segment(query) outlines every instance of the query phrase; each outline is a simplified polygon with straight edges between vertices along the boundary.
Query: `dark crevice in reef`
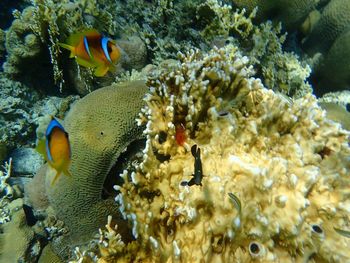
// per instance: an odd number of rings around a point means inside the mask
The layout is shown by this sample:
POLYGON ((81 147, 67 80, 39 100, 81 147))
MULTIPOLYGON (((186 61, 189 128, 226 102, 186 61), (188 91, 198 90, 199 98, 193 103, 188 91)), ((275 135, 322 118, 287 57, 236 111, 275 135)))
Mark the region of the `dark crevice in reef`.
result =
POLYGON ((126 151, 122 152, 118 158, 117 162, 114 165, 109 172, 104 183, 101 195, 102 199, 114 198, 118 193, 113 187, 115 185, 121 185, 125 182, 120 176, 124 170, 133 171, 135 170, 133 163, 141 163, 143 154, 142 151, 145 146, 145 140, 143 139, 134 141, 127 147, 126 151))

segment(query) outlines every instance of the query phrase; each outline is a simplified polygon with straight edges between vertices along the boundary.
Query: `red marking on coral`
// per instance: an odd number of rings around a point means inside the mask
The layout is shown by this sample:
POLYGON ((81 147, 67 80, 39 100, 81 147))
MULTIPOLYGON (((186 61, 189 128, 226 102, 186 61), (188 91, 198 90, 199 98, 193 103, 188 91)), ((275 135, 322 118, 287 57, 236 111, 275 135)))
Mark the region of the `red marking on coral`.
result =
POLYGON ((176 141, 179 146, 183 146, 186 140, 186 130, 183 124, 182 123, 178 125, 176 125, 176 130, 175 137, 176 141))

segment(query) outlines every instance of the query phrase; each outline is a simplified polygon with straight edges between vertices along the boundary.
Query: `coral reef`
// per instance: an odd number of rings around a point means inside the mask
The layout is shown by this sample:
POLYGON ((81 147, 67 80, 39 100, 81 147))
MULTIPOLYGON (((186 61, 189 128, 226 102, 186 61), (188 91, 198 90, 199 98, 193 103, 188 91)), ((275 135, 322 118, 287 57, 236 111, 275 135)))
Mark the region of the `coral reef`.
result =
MULTIPOLYGON (((288 40, 292 50, 305 56, 305 52, 313 58, 308 62, 312 65, 313 73, 312 80, 314 84, 314 90, 316 90, 316 94, 320 96, 327 92, 339 90, 349 86, 349 74, 348 65, 345 61, 349 60, 349 45, 347 37, 350 26, 350 3, 346 0, 330 0, 294 1, 278 0, 274 1, 246 0, 234 0, 233 3, 240 8, 246 8, 249 12, 253 11, 255 7, 258 7, 257 16, 258 20, 263 21, 267 19, 271 19, 275 22, 282 22, 284 30, 288 30, 289 37, 288 40), (302 41, 293 35, 304 35, 302 41)), ((207 1, 208 2, 215 2, 215 0, 207 1)))
POLYGON ((174 1, 170 0, 148 1, 143 1, 141 5, 139 0, 131 0, 129 1, 119 1, 116 11, 116 21, 127 35, 138 34, 147 46, 148 56, 152 63, 158 63, 167 58, 175 58, 178 51, 185 51, 195 46, 200 46, 203 42, 197 31, 195 30, 198 19, 196 17, 196 9, 203 1, 199 0, 189 1, 174 1))
POLYGON ((0 64, 1 66, 2 62, 4 59, 6 51, 5 46, 5 31, 3 31, 0 27, 0 64))
MULTIPOLYGON (((282 52, 281 47, 285 37, 280 35, 280 28, 267 24, 261 27, 253 25, 252 20, 256 12, 251 13, 249 17, 245 17, 243 12, 232 12, 232 5, 226 5, 216 0, 198 1, 158 1, 150 2, 146 1, 141 6, 139 1, 119 1, 115 3, 104 2, 86 4, 83 0, 72 3, 67 1, 59 2, 51 0, 35 0, 30 7, 26 8, 22 13, 15 13, 17 18, 7 32, 8 38, 7 42, 13 43, 8 50, 9 55, 4 67, 6 72, 17 73, 19 67, 26 68, 27 62, 37 60, 47 68, 47 63, 53 63, 53 79, 61 88, 64 83, 80 94, 85 95, 93 89, 111 84, 111 79, 106 78, 101 82, 96 80, 88 69, 81 68, 71 61, 67 60, 67 56, 60 53, 57 43, 64 40, 72 33, 88 27, 94 27, 103 32, 107 32, 113 37, 122 36, 121 45, 124 49, 124 54, 121 66, 117 74, 123 73, 123 69, 129 70, 142 68, 147 61, 158 64, 165 59, 174 58, 179 51, 185 52, 197 46, 206 51, 216 40, 221 39, 223 43, 229 37, 237 37, 235 41, 240 43, 240 49, 246 49, 250 57, 256 56, 257 61, 256 65, 262 78, 270 79, 265 83, 269 88, 276 89, 281 86, 283 91, 294 95, 296 90, 301 90, 303 95, 309 88, 301 85, 311 71, 304 65, 300 68, 295 68, 297 58, 294 54, 282 52), (27 37, 34 46, 30 46, 31 55, 28 51, 23 54, 14 51, 24 50, 21 45, 26 43, 27 37), (280 67, 290 64, 291 72, 285 76, 279 76, 280 67), (63 14, 72 18, 68 20, 63 18, 63 14), (113 14, 106 10, 117 10, 113 14), (294 77, 300 72, 300 78, 294 77), (289 91, 284 90, 289 86, 289 91), (28 59, 24 61, 26 55, 28 59), (273 62, 278 59, 278 63, 273 62)), ((289 5, 291 9, 302 10, 306 12, 313 6, 313 2, 301 8, 293 2, 289 5)), ((35 81, 35 73, 43 70, 37 69, 29 75, 34 77, 30 82, 35 81)), ((20 70, 22 76, 28 75, 20 70)), ((293 15, 298 13, 294 11, 293 15)))
POLYGON ((46 209, 49 205, 49 203, 45 188, 45 184, 42 182, 45 182, 46 171, 47 169, 47 164, 43 165, 42 165, 40 169, 38 169, 35 175, 31 181, 27 183, 24 187, 25 196, 27 197, 27 203, 31 205, 35 210, 42 210, 46 209))
POLYGON ((0 84, 1 88, 0 101, 0 143, 1 147, 0 154, 1 159, 5 159, 12 149, 23 147, 34 146, 35 142, 35 131, 40 122, 41 118, 46 115, 61 116, 69 109, 69 105, 75 100, 77 99, 77 96, 68 96, 64 98, 54 97, 50 97, 42 98, 41 94, 35 90, 30 88, 22 83, 6 77, 4 73, 0 73, 0 84))
MULTIPOLYGON (((142 99, 147 89, 143 81, 135 81, 107 87, 94 91, 77 102, 71 109, 64 120, 64 126, 69 135, 72 152, 72 160, 70 168, 71 177, 62 176, 57 181, 54 187, 49 186, 54 172, 48 168, 40 173, 45 172, 46 192, 49 203, 57 217, 64 222, 69 231, 67 234, 55 239, 52 245, 55 252, 62 257, 67 257, 71 246, 82 244, 92 238, 97 227, 104 225, 107 215, 113 215, 120 225, 124 238, 128 236, 128 229, 123 226, 123 222, 120 218, 120 213, 112 198, 102 197, 104 186, 107 175, 121 153, 133 141, 140 137, 142 128, 137 126, 135 119, 144 103, 142 99)), ((30 200, 34 202, 39 201, 34 207, 41 206, 45 196, 34 195, 35 199, 30 200)))
POLYGON ((350 108, 350 90, 343 90, 345 91, 333 92, 324 94, 319 100, 320 101, 325 102, 329 102, 336 103, 348 109, 350 108))
POLYGON ((9 182, 8 182, 11 175, 12 165, 12 159, 8 159, 10 160, 4 164, 3 169, 4 167, 4 172, 0 170, 0 197, 1 195, 0 204, 1 211, 0 216, 0 225, 1 225, 9 221, 10 221, 10 209, 8 208, 8 204, 13 200, 14 196, 14 189, 10 186, 9 182))
POLYGON ((210 41, 215 43, 215 39, 222 37, 223 39, 233 43, 239 47, 242 53, 250 58, 251 63, 256 70, 256 75, 262 79, 268 88, 278 91, 293 97, 300 97, 311 91, 311 87, 305 80, 309 77, 311 70, 309 66, 304 62, 300 63, 298 56, 291 52, 287 52, 283 51, 282 46, 285 41, 285 35, 281 34, 281 24, 274 26, 271 22, 267 22, 257 25, 252 22, 256 14, 256 9, 247 17, 244 10, 232 12, 232 6, 220 4, 217 0, 208 0, 206 3, 199 6, 198 12, 204 16, 208 13, 208 8, 213 12, 212 19, 200 33, 206 41, 210 41))
POLYGON ((22 12, 14 11, 15 19, 12 24, 6 32, 6 50, 8 54, 4 67, 5 72, 18 79, 36 87, 57 85, 61 92, 65 81, 67 85, 89 86, 93 83, 97 85, 92 76, 91 71, 84 69, 80 69, 77 64, 67 60, 64 55, 63 57, 57 43, 64 41, 71 33, 82 31, 80 30, 93 27, 96 29, 114 36, 117 32, 117 26, 112 15, 108 10, 115 10, 114 4, 109 1, 89 2, 83 0, 72 2, 67 0, 63 1, 49 0, 33 0, 30 7, 25 8, 22 12), (74 78, 77 74, 80 78, 74 78), (42 72, 46 73, 44 78, 42 72), (36 61, 34 68, 33 61, 36 61))
MULTIPOLYGON (((30 62, 37 58, 40 62, 40 54, 42 47, 40 40, 32 31, 30 26, 33 22, 33 16, 35 9, 32 7, 28 7, 21 13, 17 11, 14 14, 16 18, 12 23, 12 24, 6 32, 6 40, 5 44, 7 55, 6 61, 3 66, 4 71, 9 74, 14 76, 18 75, 24 71, 20 69, 24 67, 28 70, 30 69, 29 64, 30 66, 34 65, 30 62)), ((33 73, 31 71, 26 73, 33 73)))
POLYGON ((350 111, 349 113, 350 105, 350 91, 346 90, 345 91, 328 93, 318 99, 319 104, 322 108, 326 110, 327 114, 327 118, 328 118, 337 122, 341 123, 343 128, 349 130, 350 132, 350 111))
POLYGON ((0 73, 0 84, 1 88, 0 101, 0 123, 1 121, 0 130, 0 143, 9 149, 21 145, 28 144, 30 136, 34 137, 35 125, 35 114, 32 107, 40 98, 39 94, 20 83, 6 78, 3 73, 0 73))
POLYGON ((346 108, 343 107, 338 104, 329 102, 319 102, 319 104, 322 108, 326 110, 327 114, 326 115, 328 119, 333 120, 336 122, 341 123, 343 128, 349 131, 350 131, 350 112, 347 111, 346 108))
MULTIPOLYGON (((116 199, 125 218, 132 222, 132 231, 139 245, 127 254, 133 262, 146 257, 149 262, 230 262, 234 259, 241 262, 252 260, 267 262, 281 261, 286 262, 313 260, 321 262, 344 262, 350 259, 349 249, 350 245, 349 239, 339 234, 334 228, 348 230, 350 223, 348 212, 349 201, 347 197, 350 148, 348 144, 349 134, 337 124, 328 120, 314 97, 310 94, 293 101, 264 88, 260 80, 252 77, 253 71, 248 58, 241 55, 236 47, 230 45, 221 49, 214 49, 207 54, 196 51, 180 56, 180 61, 174 70, 162 73, 149 79, 150 92, 146 98, 147 105, 140 116, 139 123, 147 123, 145 132, 147 139, 143 161, 133 173, 123 172, 125 183, 122 187, 115 187, 121 192, 116 199), (201 148, 202 177, 201 186, 183 184, 199 171, 194 171, 194 159, 189 149, 193 144, 201 148), (185 127, 186 140, 183 146, 178 145, 176 138, 178 125, 185 127)), ((117 262, 118 253, 102 257, 101 262, 117 262)))

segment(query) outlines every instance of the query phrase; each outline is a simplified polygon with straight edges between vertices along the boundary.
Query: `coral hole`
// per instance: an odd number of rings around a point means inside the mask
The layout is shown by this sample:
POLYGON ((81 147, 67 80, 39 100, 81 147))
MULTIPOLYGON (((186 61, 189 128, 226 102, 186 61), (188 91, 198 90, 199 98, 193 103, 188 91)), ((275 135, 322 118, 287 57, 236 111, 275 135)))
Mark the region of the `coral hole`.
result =
POLYGON ((318 225, 317 224, 313 224, 311 227, 312 231, 318 234, 323 234, 323 229, 318 225))
MULTIPOLYGON (((128 170, 129 176, 135 169, 135 164, 139 164, 142 160, 142 155, 143 157, 142 151, 145 146, 145 140, 135 140, 127 147, 126 151, 122 152, 115 163, 110 170, 106 178, 102 189, 101 198, 105 200, 109 198, 113 198, 119 193, 113 188, 116 184, 120 186, 125 182, 120 176, 124 170, 128 170)), ((131 178, 128 179, 131 180, 131 178)))

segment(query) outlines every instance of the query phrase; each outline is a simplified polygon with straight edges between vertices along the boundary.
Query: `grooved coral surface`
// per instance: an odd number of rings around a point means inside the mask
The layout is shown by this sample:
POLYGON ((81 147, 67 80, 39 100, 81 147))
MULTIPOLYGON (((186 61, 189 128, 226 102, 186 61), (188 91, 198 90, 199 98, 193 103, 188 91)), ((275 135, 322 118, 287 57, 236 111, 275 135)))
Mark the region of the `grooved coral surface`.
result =
POLYGON ((323 110, 318 106, 316 98, 310 94, 293 101, 264 88, 260 80, 253 78, 253 71, 248 58, 243 56, 232 45, 221 49, 214 49, 206 55, 197 50, 181 56, 181 60, 173 70, 151 78, 148 83, 151 88, 146 98, 147 106, 143 108, 139 121, 147 123, 147 138, 143 161, 136 172, 123 174, 126 183, 120 188, 121 193, 117 198, 124 216, 132 222, 133 233, 142 248, 129 253, 135 262, 146 251, 149 255, 146 259, 152 262, 250 262, 255 260, 261 262, 304 262, 312 258, 317 262, 346 262, 350 260, 350 240, 335 231, 333 227, 349 230, 350 220, 348 211, 350 204, 348 197, 350 163, 349 132, 342 129, 340 125, 327 119, 323 110), (201 150, 201 160, 203 171, 201 185, 186 186, 182 183, 193 178, 195 164, 190 148, 196 144, 201 150), (185 128, 186 141, 183 147, 177 144, 176 136, 178 124, 185 128), (240 205, 229 196, 230 192, 240 201, 240 205))
POLYGON ((143 103, 143 97, 147 89, 143 81, 135 81, 107 87, 94 91, 76 103, 69 112, 64 121, 64 126, 69 135, 72 154, 72 161, 69 169, 72 177, 61 175, 54 186, 49 186, 56 172, 48 168, 46 176, 47 192, 50 203, 59 219, 63 220, 70 233, 64 245, 74 244, 85 241, 93 236, 95 229, 104 224, 109 213, 118 218, 118 208, 110 199, 102 200, 101 195, 104 182, 107 174, 119 155, 127 146, 131 142, 140 137, 141 127, 137 126, 135 119, 143 103))
MULTIPOLYGON (((329 50, 326 56, 322 69, 321 69, 323 81, 335 89, 339 87, 350 87, 350 65, 349 61, 350 57, 350 30, 349 30, 338 37, 333 44, 329 50)), ((333 89, 329 88, 331 90, 333 89)))
POLYGON ((246 8, 250 11, 256 7, 258 7, 258 17, 261 18, 275 19, 283 22, 285 26, 290 27, 296 27, 308 14, 312 10, 313 10, 318 2, 318 0, 272 0, 268 1, 264 0, 256 0, 252 1, 248 0, 232 0, 238 7, 242 8, 242 7, 246 8))
POLYGON ((324 52, 328 50, 336 39, 339 36, 346 30, 350 30, 350 1, 346 0, 332 0, 325 8, 322 14, 320 19, 311 33, 308 37, 305 43, 305 48, 311 53, 320 52, 324 52))

